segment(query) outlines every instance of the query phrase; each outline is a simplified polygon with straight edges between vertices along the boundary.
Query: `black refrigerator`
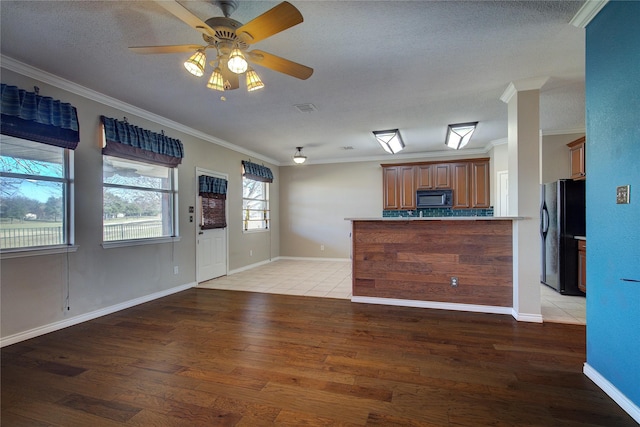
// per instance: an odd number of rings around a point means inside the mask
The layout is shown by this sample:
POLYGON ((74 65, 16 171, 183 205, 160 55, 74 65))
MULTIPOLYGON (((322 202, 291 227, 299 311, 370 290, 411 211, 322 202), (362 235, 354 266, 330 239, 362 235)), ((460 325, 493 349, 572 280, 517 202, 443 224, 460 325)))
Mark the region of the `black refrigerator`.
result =
POLYGON ((574 236, 585 236, 585 181, 576 181, 564 179, 541 185, 540 232, 542 240, 542 259, 541 282, 546 285, 565 295, 585 295, 578 287, 578 246, 574 236))

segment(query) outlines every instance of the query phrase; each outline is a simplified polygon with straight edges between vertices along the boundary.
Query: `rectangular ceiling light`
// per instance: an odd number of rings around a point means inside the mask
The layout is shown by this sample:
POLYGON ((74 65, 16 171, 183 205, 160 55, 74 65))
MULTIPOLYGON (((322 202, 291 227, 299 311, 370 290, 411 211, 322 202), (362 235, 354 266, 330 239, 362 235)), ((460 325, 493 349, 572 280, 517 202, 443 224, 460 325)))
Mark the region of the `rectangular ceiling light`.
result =
POLYGON ((474 132, 478 122, 467 122, 469 123, 449 124, 448 126, 445 144, 449 147, 457 150, 463 148, 469 141, 471 137, 474 132))
POLYGON ((399 129, 392 129, 394 130, 372 131, 375 137, 385 151, 391 154, 397 153, 402 150, 405 146, 399 133, 399 129))

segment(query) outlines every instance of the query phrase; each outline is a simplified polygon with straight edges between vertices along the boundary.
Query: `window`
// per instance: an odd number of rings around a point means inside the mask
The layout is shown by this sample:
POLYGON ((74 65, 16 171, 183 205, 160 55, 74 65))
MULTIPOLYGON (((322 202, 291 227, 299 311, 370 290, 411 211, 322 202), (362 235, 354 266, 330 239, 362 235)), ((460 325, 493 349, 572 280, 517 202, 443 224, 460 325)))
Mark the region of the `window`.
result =
POLYGON ((265 230, 269 229, 270 214, 269 207, 269 188, 268 183, 259 181, 243 176, 243 227, 245 231, 265 230))
POLYGON ((73 151, 68 149, 1 134, 0 142, 0 250, 70 245, 70 202, 72 191, 72 163, 73 151))
POLYGON ((110 156, 103 154, 103 238, 105 242, 115 241, 171 237, 176 235, 174 208, 177 197, 177 181, 175 168, 110 156))

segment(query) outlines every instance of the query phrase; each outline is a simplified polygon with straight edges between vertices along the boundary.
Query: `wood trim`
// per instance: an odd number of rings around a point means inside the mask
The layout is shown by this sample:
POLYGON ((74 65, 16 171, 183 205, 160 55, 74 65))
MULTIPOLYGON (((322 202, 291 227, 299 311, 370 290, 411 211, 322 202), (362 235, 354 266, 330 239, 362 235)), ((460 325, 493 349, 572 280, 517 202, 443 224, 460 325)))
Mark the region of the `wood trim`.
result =
POLYGON ((459 159, 449 160, 431 161, 419 162, 397 163, 385 164, 381 164, 382 168, 383 167, 412 166, 424 165, 437 164, 450 163, 448 164, 481 161, 490 161, 490 158, 486 157, 479 158, 459 159))

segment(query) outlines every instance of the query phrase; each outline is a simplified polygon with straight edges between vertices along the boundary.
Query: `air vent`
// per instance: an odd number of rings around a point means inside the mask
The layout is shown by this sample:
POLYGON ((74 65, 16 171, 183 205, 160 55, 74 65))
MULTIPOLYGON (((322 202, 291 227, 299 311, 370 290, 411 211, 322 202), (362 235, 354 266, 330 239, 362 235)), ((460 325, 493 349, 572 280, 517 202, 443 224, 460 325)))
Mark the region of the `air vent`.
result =
POLYGON ((317 111, 317 109, 313 104, 309 103, 305 104, 298 104, 293 106, 300 112, 305 113, 309 113, 317 111))

